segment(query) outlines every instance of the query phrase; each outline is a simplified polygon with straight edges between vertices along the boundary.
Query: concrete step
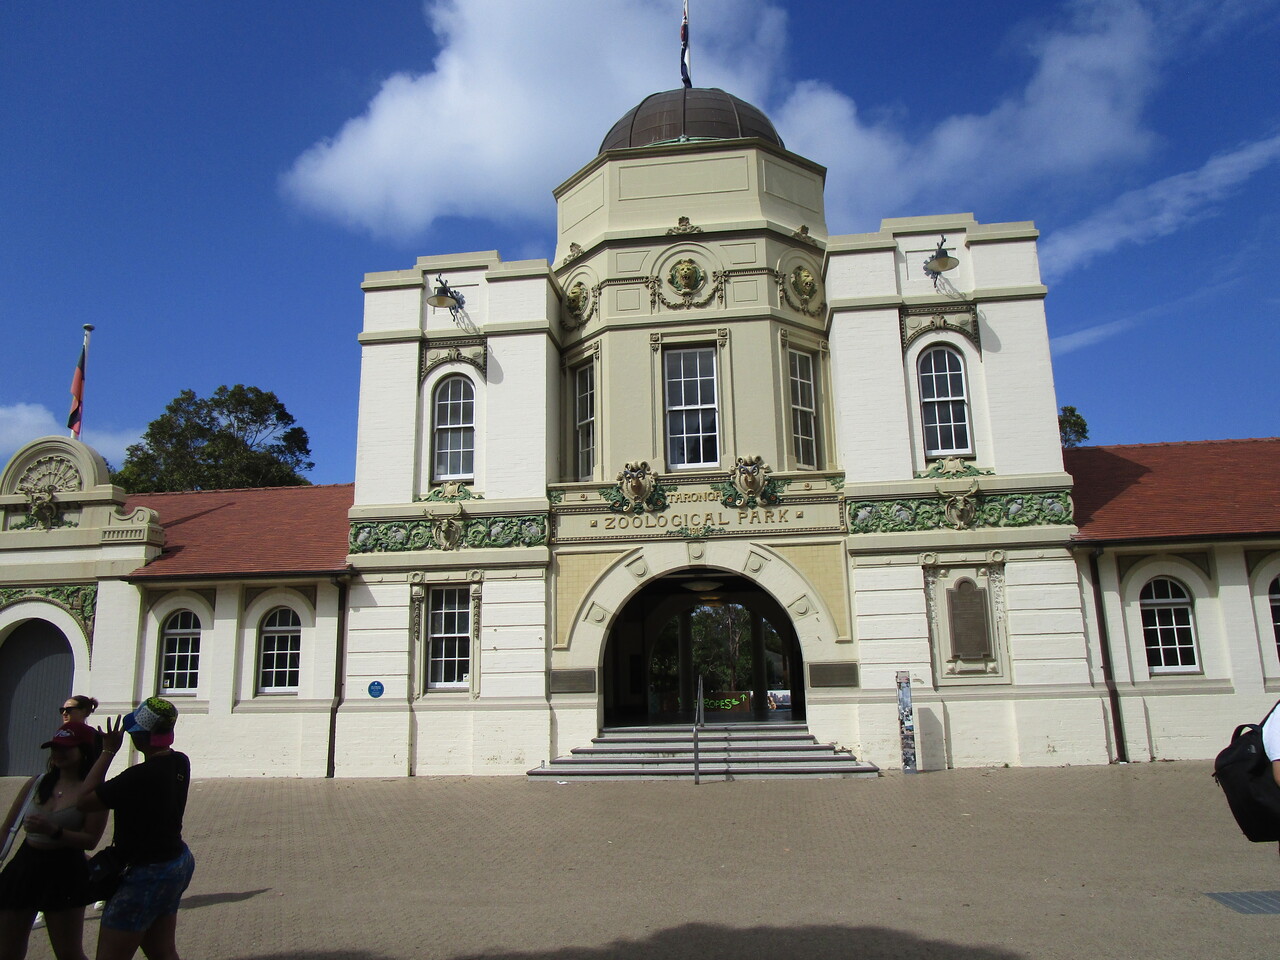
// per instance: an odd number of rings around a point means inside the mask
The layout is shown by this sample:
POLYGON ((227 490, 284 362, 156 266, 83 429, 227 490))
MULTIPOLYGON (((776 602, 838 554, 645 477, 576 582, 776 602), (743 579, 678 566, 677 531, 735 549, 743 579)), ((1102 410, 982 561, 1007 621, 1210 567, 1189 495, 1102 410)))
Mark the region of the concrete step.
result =
MULTIPOLYGON (((757 778, 779 779, 813 777, 878 777, 879 768, 832 744, 819 744, 803 723, 735 723, 708 725, 698 730, 698 778, 725 780, 757 778)), ((694 736, 691 727, 663 726, 607 728, 587 746, 574 748, 571 752, 527 773, 530 780, 564 782, 598 780, 693 779, 694 736)))

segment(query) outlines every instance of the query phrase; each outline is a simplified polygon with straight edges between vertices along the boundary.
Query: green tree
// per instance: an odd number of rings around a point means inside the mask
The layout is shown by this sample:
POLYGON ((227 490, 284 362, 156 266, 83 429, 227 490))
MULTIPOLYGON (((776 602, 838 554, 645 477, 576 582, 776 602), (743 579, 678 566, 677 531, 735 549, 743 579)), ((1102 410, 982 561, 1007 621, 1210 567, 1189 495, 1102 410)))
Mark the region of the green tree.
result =
POLYGON ((123 467, 112 475, 113 482, 130 492, 149 492, 310 485, 302 472, 313 468, 308 435, 273 392, 238 384, 233 387, 221 386, 208 398, 197 397, 192 390, 184 390, 166 408, 165 414, 150 423, 140 443, 129 446, 123 467))
POLYGON ((1067 448, 1072 448, 1077 446, 1087 439, 1089 434, 1087 422, 1074 406, 1062 406, 1058 419, 1062 447, 1067 448))

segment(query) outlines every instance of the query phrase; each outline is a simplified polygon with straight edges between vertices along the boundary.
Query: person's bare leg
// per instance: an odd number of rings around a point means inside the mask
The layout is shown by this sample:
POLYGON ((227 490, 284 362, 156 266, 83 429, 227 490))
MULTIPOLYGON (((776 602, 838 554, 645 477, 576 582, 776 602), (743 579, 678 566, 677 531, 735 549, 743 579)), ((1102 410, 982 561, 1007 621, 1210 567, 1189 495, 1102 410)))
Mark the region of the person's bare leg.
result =
POLYGON ((144 931, 125 931, 112 929, 100 926, 96 955, 96 960, 131 960, 144 936, 144 931))
POLYGON ((29 937, 37 911, 33 909, 11 909, 0 911, 0 960, 23 960, 27 952, 29 937))
POLYGON ((177 912, 159 917, 143 935, 141 947, 148 960, 180 960, 176 947, 176 930, 177 912))
POLYGON ((46 926, 50 942, 57 960, 86 960, 83 950, 83 926, 85 907, 80 907, 45 913, 46 926))

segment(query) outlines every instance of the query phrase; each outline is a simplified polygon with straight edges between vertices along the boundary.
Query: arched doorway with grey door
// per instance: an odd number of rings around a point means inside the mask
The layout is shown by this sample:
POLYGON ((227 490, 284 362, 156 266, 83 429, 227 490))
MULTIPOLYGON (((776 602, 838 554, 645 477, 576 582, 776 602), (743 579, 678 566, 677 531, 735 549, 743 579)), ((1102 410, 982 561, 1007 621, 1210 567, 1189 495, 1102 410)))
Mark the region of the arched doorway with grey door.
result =
POLYGON ((13 625, 0 639, 0 776, 34 775, 44 769, 47 754, 40 748, 61 722, 59 706, 70 693, 74 672, 74 660, 71 647, 63 631, 45 619, 31 618, 13 625))

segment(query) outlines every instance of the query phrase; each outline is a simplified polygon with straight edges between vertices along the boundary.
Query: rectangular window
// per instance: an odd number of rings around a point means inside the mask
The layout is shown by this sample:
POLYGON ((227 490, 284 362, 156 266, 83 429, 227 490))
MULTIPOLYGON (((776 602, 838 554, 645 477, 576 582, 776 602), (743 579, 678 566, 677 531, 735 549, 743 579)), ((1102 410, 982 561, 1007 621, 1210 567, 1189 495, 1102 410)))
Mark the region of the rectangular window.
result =
POLYGON ((470 613, 469 590, 465 588, 432 588, 429 597, 428 624, 429 663, 428 668, 428 688, 467 688, 470 680, 470 613))
POLYGON ((817 467, 817 432, 816 389, 813 356, 792 349, 789 354, 793 455, 798 466, 817 467))
POLYGON ((595 462, 595 388, 594 365, 590 362, 576 369, 574 376, 575 442, 575 471, 577 480, 586 480, 592 478, 595 462))
POLYGON ((718 433, 718 415, 715 347, 669 350, 664 355, 665 406, 666 410, 667 457, 669 468, 694 467, 715 467, 719 465, 718 433))

